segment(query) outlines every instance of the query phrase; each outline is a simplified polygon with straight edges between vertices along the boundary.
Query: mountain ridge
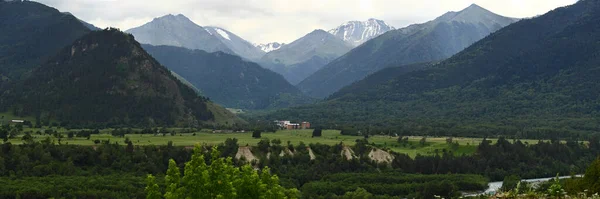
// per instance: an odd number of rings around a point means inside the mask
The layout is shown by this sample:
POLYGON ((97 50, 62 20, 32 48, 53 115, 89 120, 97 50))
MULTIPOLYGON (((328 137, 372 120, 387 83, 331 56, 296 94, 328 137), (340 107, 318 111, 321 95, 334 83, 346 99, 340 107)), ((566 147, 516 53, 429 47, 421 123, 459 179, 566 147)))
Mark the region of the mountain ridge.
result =
POLYGON ((190 49, 197 49, 209 52, 214 52, 221 51, 226 53, 235 54, 232 49, 231 49, 216 36, 213 35, 203 27, 195 23, 185 16, 181 14, 173 15, 172 13, 164 16, 155 18, 153 20, 142 25, 125 31, 135 36, 136 40, 143 44, 160 45, 165 45, 183 47, 190 49))
POLYGON ((355 46, 357 46, 388 31, 396 29, 382 20, 371 18, 365 21, 350 21, 343 24, 335 28, 328 31, 331 34, 355 46))
POLYGON ((297 85, 302 91, 313 97, 325 98, 345 86, 362 79, 368 75, 387 67, 399 66, 445 59, 464 49, 478 40, 515 21, 514 19, 501 16, 490 12, 478 6, 473 5, 458 12, 449 12, 426 23, 410 25, 404 28, 389 31, 377 37, 366 42, 323 67, 318 71, 305 79, 297 85), (483 17, 476 19, 486 21, 480 23, 460 21, 462 16, 473 15, 473 13, 483 17))
POLYGON ((299 82, 307 76, 313 73, 332 60, 349 51, 353 46, 321 29, 316 29, 291 43, 284 45, 280 49, 272 51, 263 56, 260 63, 265 67, 283 75, 290 83, 295 84, 299 82))

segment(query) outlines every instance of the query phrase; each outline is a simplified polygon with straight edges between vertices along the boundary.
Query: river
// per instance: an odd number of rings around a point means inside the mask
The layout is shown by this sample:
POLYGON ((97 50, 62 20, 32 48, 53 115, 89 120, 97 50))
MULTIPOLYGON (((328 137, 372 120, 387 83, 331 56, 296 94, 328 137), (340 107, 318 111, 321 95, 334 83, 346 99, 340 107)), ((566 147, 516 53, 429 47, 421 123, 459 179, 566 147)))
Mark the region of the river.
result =
MULTIPOLYGON (((492 182, 488 183, 488 189, 482 192, 465 194, 464 196, 476 196, 486 194, 491 195, 495 194, 502 186, 503 184, 502 180, 497 182, 492 182)), ((530 183, 534 185, 538 185, 539 183, 546 182, 550 180, 556 178, 554 177, 550 177, 546 178, 526 179, 522 180, 522 181, 530 183)), ((559 179, 562 179, 571 178, 571 176, 560 176, 559 179)), ((583 177, 583 175, 576 175, 576 177, 583 177)))

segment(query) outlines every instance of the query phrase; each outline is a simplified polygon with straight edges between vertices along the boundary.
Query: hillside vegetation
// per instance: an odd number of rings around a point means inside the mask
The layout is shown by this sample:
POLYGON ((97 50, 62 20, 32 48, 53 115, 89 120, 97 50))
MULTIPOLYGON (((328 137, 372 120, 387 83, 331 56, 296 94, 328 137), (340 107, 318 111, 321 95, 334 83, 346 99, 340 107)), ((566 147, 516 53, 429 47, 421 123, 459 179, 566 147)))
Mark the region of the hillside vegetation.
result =
POLYGON ((500 134, 530 137, 544 134, 552 136, 583 133, 588 134, 599 131, 598 120, 600 113, 600 83, 597 78, 600 74, 600 44, 600 3, 592 0, 586 0, 567 7, 557 9, 542 16, 517 22, 487 37, 449 59, 427 69, 400 75, 386 82, 376 82, 359 90, 344 89, 326 102, 313 105, 279 111, 267 116, 267 118, 284 118, 308 120, 327 126, 351 125, 360 128, 392 128, 409 133, 437 134, 442 135, 457 134, 477 136, 500 134))

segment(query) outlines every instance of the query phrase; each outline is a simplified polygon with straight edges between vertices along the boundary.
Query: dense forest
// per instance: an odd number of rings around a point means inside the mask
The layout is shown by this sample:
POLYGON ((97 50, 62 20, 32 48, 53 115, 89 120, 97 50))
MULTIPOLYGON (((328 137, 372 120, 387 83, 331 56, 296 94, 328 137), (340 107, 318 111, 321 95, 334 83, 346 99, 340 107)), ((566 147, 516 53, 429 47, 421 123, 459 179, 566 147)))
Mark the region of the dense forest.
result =
POLYGON ((48 58, 65 46, 71 43, 80 37, 89 32, 89 30, 73 16, 64 14, 53 8, 32 1, 16 2, 0 1, 0 30, 2 30, 0 37, 0 89, 6 79, 17 80, 23 78, 26 73, 43 63, 48 58))
POLYGON ((208 99, 197 95, 195 91, 183 84, 141 48, 140 44, 134 40, 133 36, 126 34, 114 29, 109 29, 101 31, 94 31, 84 36, 62 50, 43 65, 32 72, 31 76, 22 82, 4 91, 0 105, 1 112, 10 111, 17 116, 35 116, 37 121, 32 121, 39 125, 55 120, 62 122, 66 121, 75 126, 98 125, 105 125, 112 126, 122 124, 132 126, 144 125, 149 126, 196 126, 206 123, 215 122, 214 106, 208 99), (91 115, 90 110, 95 111, 91 115))
MULTIPOLYGON (((286 188, 296 188, 307 196, 320 196, 324 193, 334 193, 338 195, 360 188, 377 195, 402 196, 421 196, 429 198, 438 195, 452 196, 458 194, 462 191, 483 189, 487 181, 502 181, 505 176, 517 175, 523 178, 530 178, 554 176, 558 173, 562 175, 581 174, 600 152, 600 140, 590 139, 588 145, 581 142, 553 140, 548 142, 540 141, 535 144, 518 141, 510 142, 502 137, 494 144, 484 140, 478 147, 474 155, 455 156, 451 151, 439 151, 436 155, 411 158, 407 155, 390 152, 394 159, 390 162, 375 161, 368 156, 373 147, 367 139, 357 139, 356 145, 351 147, 344 145, 303 144, 295 145, 283 143, 279 140, 257 140, 258 144, 249 149, 258 160, 248 162, 245 158, 233 159, 232 164, 240 166, 250 163, 256 168, 269 167, 272 174, 277 175, 282 186, 286 188), (364 183, 374 180, 383 182, 389 181, 390 190, 382 189, 378 186, 368 186, 364 183), (422 184, 406 185, 406 178, 415 179, 423 179, 422 184), (348 149, 353 154, 351 158, 342 154, 348 149), (433 179, 440 179, 434 183, 429 183, 433 179), (463 181, 456 178, 473 179, 463 181), (465 177, 459 174, 470 174, 465 177), (347 179, 347 175, 355 176, 347 179)), ((22 137, 26 142, 22 145, 14 145, 8 142, 0 145, 0 182, 11 186, 0 187, 0 195, 11 199, 17 195, 38 198, 77 196, 91 198, 97 194, 106 196, 137 197, 144 194, 144 181, 146 173, 156 175, 158 186, 163 186, 161 178, 170 166, 171 158, 182 171, 194 153, 190 148, 170 145, 162 146, 140 146, 134 145, 135 138, 129 138, 123 143, 116 143, 105 140, 98 141, 95 146, 81 146, 64 144, 69 138, 63 138, 62 143, 50 138, 38 143, 32 140, 32 135, 22 137), (132 183, 126 186, 92 184, 88 179, 94 179, 98 182, 106 181, 108 176, 113 176, 114 180, 132 181, 141 180, 142 183, 132 183), (79 183, 86 184, 90 187, 89 191, 72 187, 79 183), (52 185, 42 185, 32 189, 31 184, 47 184, 47 182, 56 182, 52 185)), ((240 147, 235 139, 229 139, 218 147, 219 157, 235 157, 240 147)), ((203 146, 201 153, 208 163, 215 157, 209 146, 203 146)), ((2 136, 10 135, 11 129, 3 127, 0 132, 2 136)), ((149 133, 140 136, 157 136, 149 133)))
POLYGON ((535 138, 539 135, 546 134, 574 137, 594 133, 599 131, 600 107, 598 81, 600 60, 597 55, 600 49, 597 44, 600 32, 600 2, 588 0, 579 2, 571 6, 557 9, 539 17, 521 20, 494 33, 454 56, 427 69, 406 73, 385 82, 357 83, 360 88, 355 92, 345 89, 325 102, 278 111, 259 118, 286 118, 312 121, 316 124, 338 129, 342 126, 353 126, 364 129, 370 128, 377 133, 383 131, 372 128, 392 129, 413 134, 480 136, 502 135, 535 138))

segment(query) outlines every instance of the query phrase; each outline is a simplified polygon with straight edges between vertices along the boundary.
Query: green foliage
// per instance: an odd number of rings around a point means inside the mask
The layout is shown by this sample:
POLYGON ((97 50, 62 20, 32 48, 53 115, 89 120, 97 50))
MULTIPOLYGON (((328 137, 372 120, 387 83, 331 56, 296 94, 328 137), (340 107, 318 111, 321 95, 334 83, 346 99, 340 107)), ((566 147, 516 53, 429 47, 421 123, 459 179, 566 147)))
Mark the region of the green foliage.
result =
POLYGON ((252 137, 255 138, 261 138, 261 135, 262 131, 260 130, 256 130, 252 132, 252 137))
POLYGON ((583 180, 583 185, 585 186, 589 193, 600 193, 600 158, 597 158, 596 160, 592 162, 586 170, 583 180))
POLYGON ((90 31, 84 26, 73 16, 62 13, 55 9, 36 2, 28 1, 12 1, 10 2, 0 1, 0 29, 3 30, 0 36, 0 89, 8 79, 17 81, 26 76, 27 72, 43 63, 46 58, 52 55, 61 48, 69 44, 90 31))
POLYGON ((321 137, 322 135, 322 129, 320 128, 315 128, 312 133, 312 137, 321 137))
POLYGON ((452 197, 457 195, 459 191, 471 191, 484 189, 487 185, 487 181, 484 177, 475 175, 428 175, 395 173, 387 173, 343 173, 326 176, 322 180, 308 183, 302 187, 302 192, 305 197, 313 197, 322 196, 330 193, 348 196, 349 194, 355 197, 364 197, 371 198, 370 194, 380 195, 401 196, 410 198, 414 197, 423 198, 433 198, 435 195, 445 197, 452 197))
POLYGON ((0 105, 0 109, 6 109, 10 107, 22 107, 18 110, 20 115, 38 115, 62 121, 66 121, 72 126, 117 126, 121 125, 136 126, 198 126, 209 123, 215 122, 214 108, 207 99, 199 96, 191 89, 183 84, 170 74, 168 70, 162 66, 141 48, 140 44, 134 40, 133 36, 126 34, 115 29, 92 32, 77 40, 71 45, 65 47, 47 62, 32 72, 31 77, 12 87, 2 95, 3 101, 0 105), (93 115, 88 110, 94 110, 93 115))
MULTIPOLYGON (((210 165, 206 163, 201 146, 196 146, 195 151, 190 161, 186 163, 183 177, 181 177, 181 173, 174 160, 170 160, 165 180, 166 185, 164 198, 168 199, 191 198, 225 198, 229 199, 242 198, 271 198, 276 199, 287 198, 285 189, 279 185, 279 179, 275 176, 271 176, 269 168, 264 168, 260 173, 252 168, 250 165, 245 165, 240 168, 234 166, 231 158, 221 158, 216 146, 212 149, 210 165)), ((156 190, 157 184, 153 183, 153 177, 149 175, 147 189, 147 198, 156 198, 156 190)), ((295 199, 295 196, 290 197, 295 199)))
POLYGON ((511 176, 507 176, 504 178, 502 186, 500 190, 505 192, 508 191, 515 189, 520 182, 521 182, 521 178, 519 176, 515 175, 509 175, 511 176))
POLYGON ((145 44, 141 46, 166 67, 184 78, 201 91, 206 96, 212 100, 227 107, 249 109, 281 108, 312 102, 308 98, 304 96, 299 90, 289 83, 280 75, 262 67, 256 63, 248 62, 235 55, 226 54, 221 52, 211 53, 199 50, 191 50, 179 47, 163 46, 154 46, 145 44))
MULTIPOLYGON (((597 124, 599 118, 600 96, 598 77, 600 72, 597 67, 600 63, 597 54, 600 48, 596 41, 600 34, 600 7, 597 1, 580 1, 575 5, 552 11, 540 17, 521 20, 488 36, 452 57, 427 69, 401 74, 390 80, 369 85, 354 92, 347 90, 321 103, 281 110, 267 115, 264 119, 283 118, 309 120, 315 124, 333 128, 337 125, 377 126, 385 130, 391 129, 408 134, 447 136, 454 134, 464 136, 481 136, 504 135, 525 138, 567 137, 577 139, 600 130, 597 124)), ((331 84, 320 82, 314 85, 319 87, 331 84)), ((336 72, 326 71, 326 79, 336 72)), ((353 61, 342 65, 356 65, 353 61)), ((369 41, 362 46, 369 46, 369 41)))

